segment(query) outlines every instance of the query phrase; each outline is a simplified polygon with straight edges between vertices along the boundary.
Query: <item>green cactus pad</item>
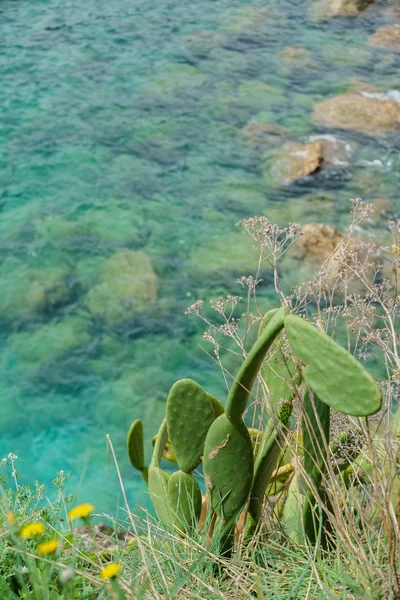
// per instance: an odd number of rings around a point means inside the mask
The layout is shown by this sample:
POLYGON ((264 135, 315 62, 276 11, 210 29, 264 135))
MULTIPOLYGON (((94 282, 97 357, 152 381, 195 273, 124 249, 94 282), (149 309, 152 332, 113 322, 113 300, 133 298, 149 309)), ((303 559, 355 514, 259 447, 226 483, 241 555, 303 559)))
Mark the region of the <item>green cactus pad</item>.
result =
POLYGON ((162 522, 168 526, 171 526, 171 515, 168 502, 168 483, 169 475, 161 470, 159 466, 168 436, 165 418, 160 427, 157 437, 148 471, 148 483, 150 496, 158 516, 162 522))
POLYGON ((148 484, 151 500, 158 516, 165 525, 170 526, 172 522, 172 515, 169 507, 168 496, 168 489, 169 475, 157 467, 149 467, 148 474, 148 484))
POLYGON ((292 359, 286 355, 283 349, 283 341, 281 339, 274 341, 272 355, 265 367, 261 370, 261 374, 268 388, 268 396, 270 407, 275 408, 280 399, 289 400, 293 398, 296 387, 300 385, 302 379, 300 370, 292 359))
POLYGON ((142 472, 145 468, 144 459, 144 450, 143 429, 143 425, 141 419, 136 419, 132 424, 129 430, 127 438, 127 448, 129 457, 133 467, 142 472))
POLYGON ((282 422, 278 421, 276 422, 271 418, 268 423, 263 435, 255 466, 255 473, 251 491, 249 507, 249 513, 257 523, 260 518, 265 494, 272 475, 276 468, 283 444, 285 436, 285 426, 290 417, 292 408, 290 403, 284 402, 280 410, 280 415, 282 422))
POLYGON ((215 511, 227 521, 235 517, 244 505, 250 492, 253 476, 254 463, 252 445, 248 430, 242 422, 238 427, 232 424, 225 415, 220 415, 211 426, 206 439, 204 450, 203 467, 207 489, 210 494, 212 505, 215 511))
POLYGON ((183 531, 187 531, 197 523, 202 509, 202 494, 198 483, 194 476, 181 471, 177 471, 170 476, 168 483, 168 499, 172 522, 177 528, 183 531))
POLYGON ((327 459, 327 451, 329 442, 330 424, 330 407, 319 399, 316 394, 312 399, 307 391, 304 398, 302 421, 303 445, 304 458, 303 461, 303 466, 308 478, 312 481, 315 488, 319 487, 322 476, 326 469, 327 459))
POLYGON ((268 312, 263 315, 258 331, 258 337, 260 336, 265 328, 279 309, 275 308, 268 311, 268 312))
POLYGON ((212 403, 207 393, 200 385, 189 379, 184 379, 175 383, 170 390, 167 401, 166 416, 169 436, 180 470, 190 474, 200 463, 202 459, 204 444, 207 433, 214 419, 214 411, 212 403))
MULTIPOLYGON (((176 458, 171 442, 168 438, 163 451, 163 457, 167 460, 176 464, 177 462, 176 458)), ((157 439, 157 435, 154 435, 152 439, 152 444, 154 448, 157 439)))
POLYGON ((242 365, 236 378, 233 383, 228 396, 225 411, 227 418, 234 424, 241 425, 243 413, 246 407, 247 401, 265 355, 271 346, 276 337, 283 327, 284 318, 288 311, 286 307, 282 307, 273 314, 261 335, 258 338, 242 365))
POLYGON ((287 497, 283 511, 282 520, 287 537, 296 545, 304 545, 304 534, 302 517, 304 498, 298 490, 298 479, 296 475, 292 480, 290 484, 287 497))
POLYGON ((345 414, 356 416, 366 416, 374 414, 380 409, 382 400, 380 389, 372 377, 361 364, 342 347, 327 335, 317 330, 313 325, 294 315, 289 315, 284 318, 285 329, 289 343, 296 357, 307 366, 302 371, 304 380, 320 399, 331 407, 345 414))
POLYGON ((212 394, 208 393, 208 396, 212 404, 214 413, 214 417, 216 418, 222 414, 224 413, 224 406, 220 403, 218 399, 213 396, 212 394))

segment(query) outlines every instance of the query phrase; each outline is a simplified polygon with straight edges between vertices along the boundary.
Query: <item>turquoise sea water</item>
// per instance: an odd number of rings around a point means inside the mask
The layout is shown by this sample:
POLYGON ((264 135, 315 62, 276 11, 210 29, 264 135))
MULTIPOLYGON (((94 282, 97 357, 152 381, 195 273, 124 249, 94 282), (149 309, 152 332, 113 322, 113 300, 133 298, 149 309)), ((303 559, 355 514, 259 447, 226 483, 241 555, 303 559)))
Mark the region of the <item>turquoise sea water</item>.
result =
MULTIPOLYGON (((317 221, 346 226, 349 197, 386 198, 386 212, 374 226, 378 235, 385 230, 385 217, 398 217, 400 186, 398 133, 378 138, 320 127, 311 118, 314 103, 344 92, 363 81, 384 90, 400 88, 400 55, 367 45, 368 37, 380 26, 388 23, 390 2, 380 2, 361 17, 315 21, 311 0, 281 1, 200 0, 196 2, 127 0, 106 1, 0 0, 0 456, 16 452, 22 481, 50 483, 59 469, 72 472, 71 489, 101 510, 115 511, 120 502, 117 480, 106 451, 105 434, 111 434, 130 502, 146 502, 143 483, 127 462, 125 436, 132 419, 142 417, 148 438, 155 433, 162 417, 167 390, 178 377, 193 377, 219 397, 224 396, 224 382, 216 366, 200 348, 203 326, 183 312, 192 301, 240 291, 235 278, 255 272, 257 262, 248 242, 234 227, 238 219, 262 213, 278 223, 317 221), (262 177, 260 151, 248 145, 240 130, 252 120, 284 128, 288 139, 303 142, 315 134, 335 134, 355 148, 349 163, 293 185, 274 185, 262 177), (302 61, 293 61, 285 46, 303 47, 302 61), (141 282, 131 283, 135 271, 141 282)), ((271 280, 267 272, 260 292, 266 299, 272 296, 271 280)), ((285 285, 296 283, 296 273, 287 272, 285 285)))

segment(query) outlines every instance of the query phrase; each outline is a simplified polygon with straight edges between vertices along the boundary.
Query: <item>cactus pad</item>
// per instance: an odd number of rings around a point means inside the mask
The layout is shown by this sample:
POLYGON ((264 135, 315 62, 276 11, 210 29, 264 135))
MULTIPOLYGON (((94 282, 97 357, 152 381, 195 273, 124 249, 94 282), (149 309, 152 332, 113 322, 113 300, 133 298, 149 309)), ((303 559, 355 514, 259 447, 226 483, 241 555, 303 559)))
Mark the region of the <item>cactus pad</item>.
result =
POLYGON ((215 511, 227 521, 235 517, 244 505, 250 492, 253 476, 254 463, 252 445, 248 430, 243 423, 238 426, 232 424, 225 415, 220 415, 211 426, 206 439, 204 450, 203 467, 207 488, 210 494, 212 505, 215 511))
POLYGON ((169 475, 161 470, 159 466, 168 435, 165 418, 160 427, 157 437, 148 471, 148 483, 150 496, 158 516, 163 523, 169 526, 171 523, 171 516, 168 501, 168 483, 169 475))
POLYGON ((302 421, 303 445, 304 457, 303 466, 308 477, 313 483, 313 487, 317 488, 320 484, 323 472, 326 470, 327 458, 327 453, 329 441, 330 425, 330 408, 315 395, 312 399, 307 391, 304 398, 302 421))
POLYGON ((170 476, 159 468, 150 466, 148 472, 148 483, 151 500, 158 516, 165 525, 170 526, 172 521, 172 515, 170 511, 168 500, 168 484, 170 476))
POLYGON ((141 419, 136 419, 132 424, 129 430, 127 440, 127 448, 129 457, 132 464, 137 470, 141 471, 145 470, 144 457, 143 425, 141 419))
POLYGON ((289 343, 296 357, 307 366, 302 371, 304 380, 320 399, 331 407, 345 414, 356 416, 365 416, 374 414, 380 409, 382 400, 380 389, 372 377, 361 364, 342 347, 327 335, 317 330, 313 325, 294 315, 285 316, 284 324, 289 343))
POLYGON ((168 483, 168 498, 172 522, 179 530, 186 531, 198 522, 202 508, 202 494, 198 483, 194 476, 181 471, 177 471, 170 476, 168 483))
MULTIPOLYGON (((170 441, 168 438, 163 451, 163 458, 171 462, 177 463, 176 457, 170 441)), ((152 444, 154 448, 157 439, 157 435, 154 435, 152 439, 152 444)))
POLYGON ((285 316, 288 312, 287 308, 282 307, 273 314, 262 333, 258 338, 242 365, 236 378, 233 383, 228 396, 225 410, 227 418, 234 424, 238 425, 242 423, 242 418, 247 402, 251 390, 260 368, 265 355, 271 346, 276 337, 283 327, 285 316))
POLYGON ((219 400, 212 395, 213 394, 208 393, 208 396, 212 404, 214 413, 214 417, 216 418, 222 414, 224 413, 224 407, 219 400))
POLYGON ((271 418, 268 423, 264 431, 255 466, 255 471, 254 480, 252 486, 249 507, 249 513, 256 522, 260 519, 265 493, 273 473, 275 471, 282 448, 285 437, 285 427, 290 417, 292 411, 292 407, 291 403, 284 401, 281 405, 279 413, 280 420, 276 422, 271 418))
POLYGON ((184 379, 175 383, 170 390, 167 401, 166 416, 169 436, 176 456, 177 462, 181 470, 190 474, 200 463, 202 459, 204 444, 207 433, 215 417, 212 403, 206 391, 197 383, 189 379, 184 379))

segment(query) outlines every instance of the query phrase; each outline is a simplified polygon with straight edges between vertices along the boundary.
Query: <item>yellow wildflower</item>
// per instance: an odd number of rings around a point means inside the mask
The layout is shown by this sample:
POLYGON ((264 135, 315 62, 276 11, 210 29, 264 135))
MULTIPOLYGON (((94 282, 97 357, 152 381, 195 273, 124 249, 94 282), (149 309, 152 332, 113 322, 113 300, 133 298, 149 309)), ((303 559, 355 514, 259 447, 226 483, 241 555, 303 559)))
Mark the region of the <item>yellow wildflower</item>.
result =
POLYGON ((95 508, 92 504, 88 503, 83 503, 73 508, 68 512, 68 516, 71 521, 72 521, 79 518, 85 519, 89 517, 91 513, 95 508))
POLYGON ((39 535, 44 533, 45 531, 45 527, 43 523, 39 522, 33 522, 29 524, 28 524, 21 529, 21 537, 24 538, 31 538, 39 535))
POLYGON ((13 526, 15 523, 15 517, 13 513, 12 512, 8 512, 6 516, 8 522, 10 526, 13 526))
POLYGON ((111 579, 117 576, 117 574, 121 571, 122 567, 119 563, 110 563, 103 568, 100 573, 100 577, 104 579, 111 579))
POLYGON ((400 254, 400 247, 395 245, 392 245, 392 251, 395 255, 399 256, 400 254))
POLYGON ((46 542, 39 544, 37 548, 40 555, 46 555, 54 553, 57 549, 59 545, 59 540, 55 539, 53 539, 46 542))

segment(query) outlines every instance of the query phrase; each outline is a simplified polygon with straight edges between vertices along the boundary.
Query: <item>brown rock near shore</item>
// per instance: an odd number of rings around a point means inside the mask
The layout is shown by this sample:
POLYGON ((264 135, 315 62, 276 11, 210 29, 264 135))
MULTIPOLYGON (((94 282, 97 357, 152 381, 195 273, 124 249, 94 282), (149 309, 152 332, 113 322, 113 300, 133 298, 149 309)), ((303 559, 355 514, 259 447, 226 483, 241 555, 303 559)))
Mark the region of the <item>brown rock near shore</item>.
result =
POLYGON ((331 17, 348 16, 356 16, 361 13, 373 3, 373 0, 323 0, 317 4, 317 11, 321 16, 331 18, 331 17))
POLYGON ((400 102, 391 97, 386 97, 380 94, 370 94, 347 93, 325 100, 315 105, 313 115, 314 120, 328 127, 351 129, 367 134, 380 136, 392 131, 400 129, 400 102))
POLYGON ((368 43, 373 46, 393 51, 394 52, 400 52, 400 25, 397 24, 393 25, 387 25, 380 28, 369 38, 368 43))
POLYGON ((265 153, 263 157, 264 162, 262 170, 264 178, 269 184, 276 186, 293 182, 315 173, 322 169, 332 168, 333 166, 345 163, 348 158, 350 148, 344 143, 334 138, 330 139, 317 139, 311 138, 310 143, 303 144, 298 142, 289 141, 277 149, 265 153))
POLYGON ((340 231, 331 225, 320 223, 307 223, 301 227, 302 234, 299 240, 296 254, 300 258, 313 262, 321 263, 329 257, 340 243, 344 236, 340 231))

